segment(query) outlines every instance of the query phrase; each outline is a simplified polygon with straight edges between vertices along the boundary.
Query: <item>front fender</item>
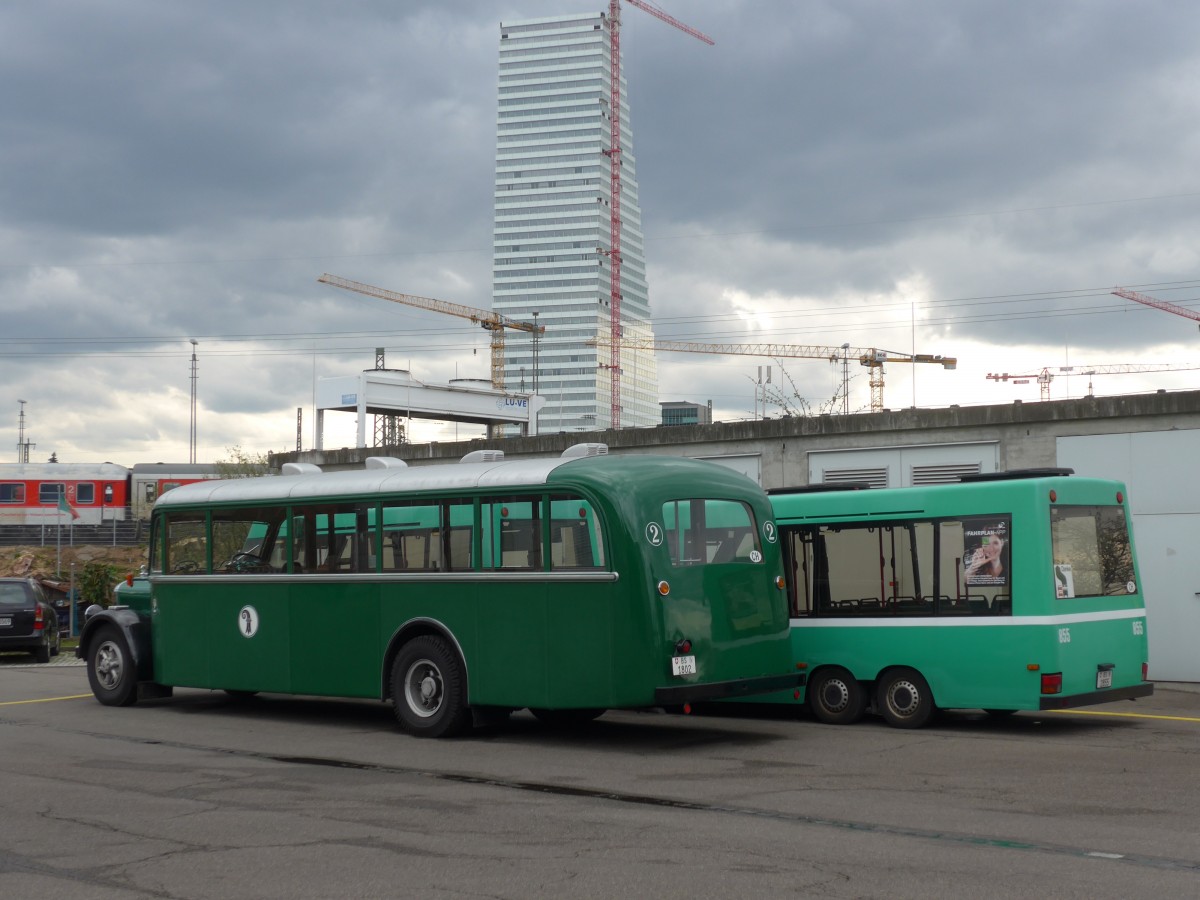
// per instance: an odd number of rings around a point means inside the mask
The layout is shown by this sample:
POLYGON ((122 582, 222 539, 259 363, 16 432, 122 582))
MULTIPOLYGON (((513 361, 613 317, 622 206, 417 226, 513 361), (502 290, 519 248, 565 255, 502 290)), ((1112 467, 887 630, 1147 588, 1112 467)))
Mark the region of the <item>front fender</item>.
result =
POLYGON ((113 625, 121 631, 127 645, 140 681, 153 681, 153 663, 149 617, 128 607, 119 606, 99 611, 87 618, 81 631, 76 652, 77 658, 87 660, 91 645, 99 629, 105 625, 113 625))

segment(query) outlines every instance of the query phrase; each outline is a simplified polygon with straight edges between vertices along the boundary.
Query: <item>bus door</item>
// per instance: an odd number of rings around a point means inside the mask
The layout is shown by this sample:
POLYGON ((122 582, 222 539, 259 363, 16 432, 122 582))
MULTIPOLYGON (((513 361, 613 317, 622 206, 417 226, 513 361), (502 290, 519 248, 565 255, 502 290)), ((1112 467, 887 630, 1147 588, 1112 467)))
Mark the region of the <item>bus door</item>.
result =
POLYGON ((478 640, 476 672, 472 672, 472 702, 549 708, 604 707, 613 704, 613 630, 614 584, 607 575, 600 522, 592 504, 582 498, 565 496, 486 498, 480 503, 481 568, 493 575, 477 605, 478 640))
POLYGON ((156 678, 163 684, 252 691, 290 691, 289 618, 286 582, 268 576, 283 574, 287 555, 278 537, 284 514, 283 509, 215 509, 209 521, 204 513, 182 511, 165 517, 164 557, 160 577, 153 580, 153 629, 156 678))
POLYGON ((291 677, 295 693, 346 696, 378 696, 383 648, 380 636, 380 584, 372 577, 376 571, 374 504, 345 502, 293 506, 289 527, 293 576, 289 584, 291 677))

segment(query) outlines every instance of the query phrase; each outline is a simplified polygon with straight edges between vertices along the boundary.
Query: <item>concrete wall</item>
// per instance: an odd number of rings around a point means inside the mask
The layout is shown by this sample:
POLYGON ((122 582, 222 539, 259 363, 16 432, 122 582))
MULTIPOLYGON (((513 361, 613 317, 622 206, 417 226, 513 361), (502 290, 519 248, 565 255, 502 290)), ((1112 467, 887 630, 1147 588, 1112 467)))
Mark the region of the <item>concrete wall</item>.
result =
MULTIPOLYGON (((1200 391, 1191 391, 998 405, 888 411, 866 414, 774 419, 732 423, 570 433, 444 443, 416 444, 403 448, 402 457, 411 465, 455 461, 470 451, 484 447, 503 449, 507 458, 556 455, 572 444, 587 442, 606 442, 610 453, 659 453, 701 458, 758 456, 763 487, 768 488, 808 484, 809 454, 818 451, 997 442, 999 470, 1057 466, 1057 442, 1060 437, 1099 434, 1128 434, 1159 431, 1200 429, 1200 391)), ((270 463, 273 470, 288 461, 311 462, 330 470, 360 467, 375 449, 344 449, 271 454, 270 463)), ((1176 460, 1182 478, 1188 461, 1176 460)))

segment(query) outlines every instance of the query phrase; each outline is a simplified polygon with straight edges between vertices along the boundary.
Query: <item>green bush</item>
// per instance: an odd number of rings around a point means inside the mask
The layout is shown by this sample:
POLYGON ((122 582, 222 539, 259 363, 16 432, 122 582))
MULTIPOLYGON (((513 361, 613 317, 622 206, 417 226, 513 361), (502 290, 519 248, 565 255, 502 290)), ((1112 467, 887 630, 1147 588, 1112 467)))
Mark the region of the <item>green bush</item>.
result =
POLYGON ((87 562, 84 567, 78 583, 79 590, 83 609, 92 604, 98 604, 106 609, 111 605, 113 597, 113 589, 120 579, 117 568, 113 565, 95 562, 87 562))

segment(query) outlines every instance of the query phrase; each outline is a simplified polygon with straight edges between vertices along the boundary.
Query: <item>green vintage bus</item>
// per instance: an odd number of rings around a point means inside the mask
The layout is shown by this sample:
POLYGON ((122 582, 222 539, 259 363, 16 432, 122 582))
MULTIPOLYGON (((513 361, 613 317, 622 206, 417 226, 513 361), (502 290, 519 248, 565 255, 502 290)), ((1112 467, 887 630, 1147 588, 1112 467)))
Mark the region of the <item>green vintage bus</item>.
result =
POLYGON ((409 467, 397 459, 372 457, 363 470, 322 473, 315 465, 287 464, 282 475, 184 485, 160 497, 152 513, 149 574, 118 589, 118 606, 88 616, 78 649, 99 702, 121 706, 175 687, 390 699, 402 728, 419 736, 449 736, 525 707, 547 722, 584 722, 611 708, 681 707, 700 700, 796 689, 803 679, 791 660, 788 617, 779 544, 768 498, 751 480, 716 464, 658 456, 608 456, 604 444, 573 446, 559 458, 505 461, 500 451, 475 451, 456 464, 409 467))
POLYGON ((821 485, 770 492, 785 556, 795 658, 808 674, 805 690, 763 698, 779 702, 806 702, 817 720, 839 724, 855 722, 871 705, 891 726, 922 727, 937 708, 983 709, 998 717, 1020 710, 1062 709, 1150 695, 1145 609, 1140 587, 1124 486, 1118 482, 1076 477, 1067 469, 1017 471, 964 477, 960 483, 893 489, 866 489, 865 485, 821 485))

